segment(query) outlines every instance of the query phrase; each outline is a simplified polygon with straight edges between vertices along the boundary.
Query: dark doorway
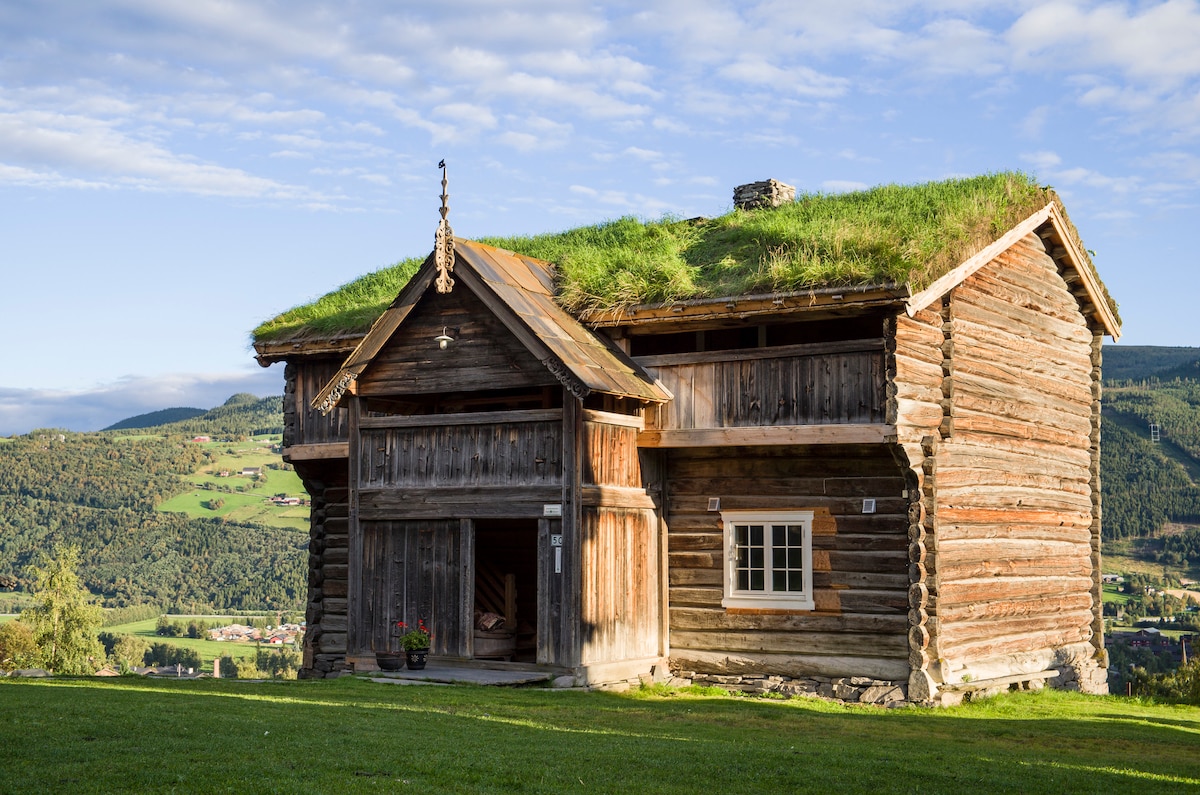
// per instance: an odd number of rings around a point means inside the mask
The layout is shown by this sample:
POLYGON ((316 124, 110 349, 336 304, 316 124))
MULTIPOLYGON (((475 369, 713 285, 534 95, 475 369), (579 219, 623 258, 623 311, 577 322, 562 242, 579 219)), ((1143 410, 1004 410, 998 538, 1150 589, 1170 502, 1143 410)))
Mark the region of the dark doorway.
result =
POLYGON ((537 547, 538 525, 535 519, 481 519, 475 521, 475 561, 474 658, 533 663, 536 659, 538 617, 537 568, 537 547))

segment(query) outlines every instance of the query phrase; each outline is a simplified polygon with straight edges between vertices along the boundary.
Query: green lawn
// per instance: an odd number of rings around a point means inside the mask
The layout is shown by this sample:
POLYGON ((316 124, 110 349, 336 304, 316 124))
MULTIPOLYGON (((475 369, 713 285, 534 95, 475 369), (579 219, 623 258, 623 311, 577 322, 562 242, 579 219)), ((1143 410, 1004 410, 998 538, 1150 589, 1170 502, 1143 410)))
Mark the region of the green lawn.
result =
MULTIPOLYGON (((141 621, 105 627, 103 631, 118 635, 134 635, 140 637, 150 643, 167 643, 172 645, 197 650, 202 660, 201 671, 211 673, 213 659, 222 655, 239 659, 255 656, 258 644, 223 642, 183 637, 167 637, 155 635, 156 618, 141 621)), ((221 624, 239 623, 246 624, 250 623, 250 617, 244 616, 232 617, 203 617, 210 624, 219 619, 221 624)), ((193 617, 187 616, 168 616, 171 620, 185 623, 193 617)))
POLYGON ((1121 593, 1118 589, 1120 585, 1114 584, 1104 584, 1102 587, 1102 602, 1107 603, 1116 603, 1122 605, 1129 603, 1130 598, 1130 594, 1121 593))
POLYGON ((850 707, 808 700, 777 701, 699 694, 614 694, 492 688, 381 685, 355 679, 260 683, 219 680, 182 681, 124 679, 0 680, 0 790, 10 793, 87 792, 411 792, 638 793, 910 792, 935 793, 1196 792, 1200 785, 1200 708, 1150 705, 1134 700, 1063 693, 1017 694, 943 710, 850 707))
POLYGON ((160 504, 158 510, 169 512, 181 512, 198 518, 221 517, 232 521, 249 522, 307 531, 309 526, 309 508, 305 506, 276 507, 265 502, 268 497, 277 494, 307 498, 307 494, 298 475, 292 470, 268 469, 267 465, 280 464, 280 455, 270 452, 270 445, 279 441, 278 435, 258 437, 241 443, 213 442, 199 444, 216 455, 216 460, 184 479, 197 487, 160 504), (259 467, 263 472, 256 478, 240 475, 245 467, 259 467), (219 498, 225 503, 215 511, 203 504, 219 498), (218 477, 222 469, 230 473, 229 477, 218 477), (222 488, 230 489, 229 493, 221 492, 222 488))

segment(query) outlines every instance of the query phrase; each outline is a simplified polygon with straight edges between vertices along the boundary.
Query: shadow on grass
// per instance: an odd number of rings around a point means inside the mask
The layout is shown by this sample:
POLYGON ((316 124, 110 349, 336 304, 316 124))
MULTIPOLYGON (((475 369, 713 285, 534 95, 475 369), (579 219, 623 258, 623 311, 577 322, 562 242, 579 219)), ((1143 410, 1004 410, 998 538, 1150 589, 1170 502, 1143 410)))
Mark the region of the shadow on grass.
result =
POLYGON ((647 696, 466 687, 383 687, 355 680, 273 683, 125 679, 0 682, 0 789, 7 792, 92 791, 388 791, 411 785, 439 792, 776 792, 1124 791, 1143 783, 1157 792, 1194 791, 1200 784, 1200 713, 1130 702, 1130 713, 1115 712, 1112 699, 1029 696, 947 710, 849 708, 823 702, 757 700, 693 695, 647 696))

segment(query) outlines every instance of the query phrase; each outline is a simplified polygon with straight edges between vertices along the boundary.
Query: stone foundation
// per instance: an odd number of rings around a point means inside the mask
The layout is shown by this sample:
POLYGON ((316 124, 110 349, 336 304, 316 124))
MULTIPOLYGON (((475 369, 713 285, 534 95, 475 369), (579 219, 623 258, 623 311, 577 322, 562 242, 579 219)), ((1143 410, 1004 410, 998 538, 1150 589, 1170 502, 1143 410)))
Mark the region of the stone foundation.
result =
POLYGON ((823 677, 793 678, 775 675, 722 675, 680 671, 671 681, 672 685, 685 686, 693 684, 703 686, 716 686, 730 691, 758 695, 778 694, 787 697, 818 697, 850 703, 872 704, 889 707, 907 705, 907 686, 903 683, 885 680, 876 680, 869 677, 823 677))

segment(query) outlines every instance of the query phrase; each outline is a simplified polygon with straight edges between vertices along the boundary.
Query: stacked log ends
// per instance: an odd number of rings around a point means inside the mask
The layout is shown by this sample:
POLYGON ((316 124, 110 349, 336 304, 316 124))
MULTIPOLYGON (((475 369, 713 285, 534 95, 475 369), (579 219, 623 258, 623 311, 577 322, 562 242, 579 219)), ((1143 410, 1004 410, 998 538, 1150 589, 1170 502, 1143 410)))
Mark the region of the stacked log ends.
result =
POLYGON ((739 209, 747 210, 765 207, 776 207, 795 201, 796 187, 772 179, 764 181, 750 183, 738 186, 734 189, 733 196, 734 205, 739 209))

